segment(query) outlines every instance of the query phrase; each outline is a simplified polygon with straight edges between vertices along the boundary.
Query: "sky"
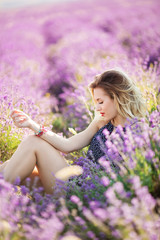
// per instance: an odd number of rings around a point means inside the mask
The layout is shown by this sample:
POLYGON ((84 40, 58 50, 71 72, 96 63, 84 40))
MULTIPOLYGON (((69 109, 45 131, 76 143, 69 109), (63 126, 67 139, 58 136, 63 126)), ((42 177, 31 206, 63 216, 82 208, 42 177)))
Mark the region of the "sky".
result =
POLYGON ((7 9, 18 8, 25 7, 34 6, 42 4, 57 3, 61 2, 64 3, 62 2, 77 1, 75 0, 0 0, 0 8, 3 9, 7 9))

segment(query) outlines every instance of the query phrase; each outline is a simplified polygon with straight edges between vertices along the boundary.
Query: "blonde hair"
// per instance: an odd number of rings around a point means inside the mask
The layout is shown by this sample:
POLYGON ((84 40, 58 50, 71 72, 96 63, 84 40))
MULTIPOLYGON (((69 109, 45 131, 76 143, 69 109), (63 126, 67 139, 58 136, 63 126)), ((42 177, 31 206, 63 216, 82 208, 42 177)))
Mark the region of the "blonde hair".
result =
POLYGON ((94 89, 98 87, 103 89, 114 101, 116 105, 118 113, 122 116, 126 118, 140 118, 145 117, 146 113, 146 104, 144 99, 139 89, 135 84, 123 71, 119 70, 116 70, 112 69, 114 70, 109 70, 102 73, 103 74, 97 75, 96 74, 95 79, 89 86, 92 96, 94 95, 94 89))

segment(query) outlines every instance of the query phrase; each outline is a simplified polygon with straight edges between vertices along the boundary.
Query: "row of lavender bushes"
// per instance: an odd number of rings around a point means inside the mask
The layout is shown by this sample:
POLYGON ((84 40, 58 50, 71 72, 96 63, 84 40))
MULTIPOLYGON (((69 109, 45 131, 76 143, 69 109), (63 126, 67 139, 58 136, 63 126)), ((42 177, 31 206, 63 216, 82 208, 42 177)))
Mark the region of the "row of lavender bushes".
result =
POLYGON ((105 157, 100 159, 98 165, 86 158, 86 148, 66 156, 69 162, 83 167, 83 174, 78 177, 74 177, 65 183, 57 182, 53 195, 44 194, 43 189, 33 186, 32 190, 29 189, 29 178, 25 186, 20 186, 18 180, 14 186, 0 178, 0 239, 38 239, 42 240, 57 239, 113 239, 138 240, 149 239, 158 240, 160 236, 160 162, 160 146, 159 71, 159 57, 160 47, 157 40, 159 35, 158 18, 158 1, 147 2, 142 0, 131 2, 126 0, 120 1, 101 0, 95 1, 59 5, 13 12, 1 13, 0 18, 1 25, 0 40, 0 98, 1 102, 0 111, 0 157, 3 162, 10 158, 21 140, 30 133, 27 129, 16 129, 9 115, 13 108, 18 108, 29 114, 35 121, 42 122, 51 129, 67 137, 76 132, 83 130, 89 123, 93 117, 94 110, 87 86, 96 74, 100 73, 107 69, 118 67, 124 70, 137 84, 142 91, 147 100, 148 114, 142 121, 143 128, 140 132, 138 124, 134 131, 127 127, 126 134, 119 127, 117 133, 110 136, 106 133, 106 145, 109 149, 105 157), (59 199, 59 195, 64 189, 66 193, 59 199), (118 165, 118 171, 114 168, 118 165))

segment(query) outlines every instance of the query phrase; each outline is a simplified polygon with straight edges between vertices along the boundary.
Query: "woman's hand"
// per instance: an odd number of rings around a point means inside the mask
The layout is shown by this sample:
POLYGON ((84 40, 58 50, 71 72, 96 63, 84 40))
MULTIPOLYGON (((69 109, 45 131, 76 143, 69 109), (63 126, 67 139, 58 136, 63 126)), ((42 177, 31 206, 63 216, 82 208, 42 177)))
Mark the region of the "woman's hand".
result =
POLYGON ((21 111, 16 109, 15 109, 11 112, 11 116, 13 120, 15 125, 19 128, 30 128, 31 126, 33 121, 28 115, 21 111))

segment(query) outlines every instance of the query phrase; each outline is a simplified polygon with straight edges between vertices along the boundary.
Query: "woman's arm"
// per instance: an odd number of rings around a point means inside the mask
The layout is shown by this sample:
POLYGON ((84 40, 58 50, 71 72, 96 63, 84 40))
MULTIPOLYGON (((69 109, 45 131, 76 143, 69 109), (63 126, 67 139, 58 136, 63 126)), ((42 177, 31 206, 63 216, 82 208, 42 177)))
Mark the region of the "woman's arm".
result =
MULTIPOLYGON (((94 119, 87 128, 83 131, 67 139, 51 131, 46 132, 41 136, 40 137, 52 145, 57 149, 60 151, 67 153, 72 152, 76 150, 78 150, 88 145, 94 135, 98 130, 98 122, 97 118, 94 118, 94 119)), ((35 132, 38 132, 40 129, 40 125, 35 122, 26 114, 19 110, 15 109, 14 109, 11 114, 11 118, 12 117, 14 122, 17 127, 22 128, 26 127, 29 128, 35 132)))
MULTIPOLYGON (((83 131, 69 138, 65 138, 51 131, 48 131, 44 133, 41 137, 42 139, 46 141, 52 145, 57 149, 62 152, 67 153, 75 151, 81 149, 86 146, 89 145, 90 142, 95 133, 98 131, 98 127, 97 120, 94 119, 87 128, 83 131)), ((30 127, 34 132, 38 132, 40 128, 39 124, 32 122, 31 126, 30 127)))

